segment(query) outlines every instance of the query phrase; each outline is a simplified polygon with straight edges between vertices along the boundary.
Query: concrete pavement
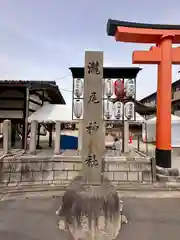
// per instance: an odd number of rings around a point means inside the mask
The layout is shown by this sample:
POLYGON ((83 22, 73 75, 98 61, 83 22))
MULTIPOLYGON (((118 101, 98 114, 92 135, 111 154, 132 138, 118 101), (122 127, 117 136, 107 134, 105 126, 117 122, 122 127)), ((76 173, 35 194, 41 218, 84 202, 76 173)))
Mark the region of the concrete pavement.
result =
POLYGON ((125 214, 129 220, 129 224, 125 225, 120 233, 119 239, 126 239, 131 240, 135 239, 142 240, 165 240, 169 239, 178 240, 180 235, 180 230, 179 226, 180 222, 180 204, 179 200, 175 199, 133 199, 126 199, 124 204, 125 214))
MULTIPOLYGON (((7 240, 47 240, 51 239, 56 240, 62 239, 63 240, 71 240, 71 237, 66 233, 60 231, 57 226, 58 217, 54 214, 59 205, 62 198, 58 198, 32 199, 15 201, 15 200, 0 202, 0 239, 7 240)), ((123 239, 134 240, 134 239, 143 240, 179 240, 180 232, 180 203, 179 199, 142 199, 124 198, 124 203, 125 215, 128 217, 129 223, 124 225, 117 240, 123 239)))

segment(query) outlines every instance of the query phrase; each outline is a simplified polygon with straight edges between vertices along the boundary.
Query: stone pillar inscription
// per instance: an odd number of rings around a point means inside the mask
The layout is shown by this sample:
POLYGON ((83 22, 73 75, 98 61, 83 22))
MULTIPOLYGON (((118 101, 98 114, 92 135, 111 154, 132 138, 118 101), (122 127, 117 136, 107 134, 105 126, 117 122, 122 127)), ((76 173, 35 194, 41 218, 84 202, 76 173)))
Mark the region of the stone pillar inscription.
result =
POLYGON ((103 81, 103 52, 94 52, 86 51, 85 54, 85 63, 84 86, 84 104, 83 125, 82 148, 83 173, 84 179, 87 182, 93 184, 99 184, 101 180, 102 160, 105 150, 104 126, 103 121, 103 81))

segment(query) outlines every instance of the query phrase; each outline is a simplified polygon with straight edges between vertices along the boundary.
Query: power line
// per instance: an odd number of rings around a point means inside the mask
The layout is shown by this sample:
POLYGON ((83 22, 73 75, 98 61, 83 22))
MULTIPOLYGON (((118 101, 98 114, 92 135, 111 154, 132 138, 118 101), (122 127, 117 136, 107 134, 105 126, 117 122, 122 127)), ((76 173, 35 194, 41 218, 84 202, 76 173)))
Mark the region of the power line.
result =
POLYGON ((8 78, 6 76, 6 72, 4 73, 5 72, 0 72, 0 76, 2 76, 6 78, 8 78))
POLYGON ((67 75, 65 76, 56 78, 55 81, 58 80, 60 80, 71 76, 72 75, 67 75))
POLYGON ((74 91, 66 89, 62 88, 59 88, 60 90, 65 91, 72 93, 74 91))
MULTIPOLYGON (((67 76, 60 77, 55 79, 55 81, 58 80, 64 79, 68 77, 70 77, 70 75, 65 75, 67 76)), ((73 91, 68 89, 60 88, 60 87, 58 88, 62 91, 64 91, 72 93, 73 91)))

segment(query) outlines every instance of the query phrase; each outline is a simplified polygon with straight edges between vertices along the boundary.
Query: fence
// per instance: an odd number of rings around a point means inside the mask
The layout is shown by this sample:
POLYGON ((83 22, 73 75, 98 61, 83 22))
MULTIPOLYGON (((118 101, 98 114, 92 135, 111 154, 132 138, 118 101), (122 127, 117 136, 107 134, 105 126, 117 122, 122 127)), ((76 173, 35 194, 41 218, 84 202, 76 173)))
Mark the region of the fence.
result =
POLYGON ((134 134, 133 137, 133 142, 134 140, 133 148, 134 146, 136 150, 146 155, 146 156, 155 157, 155 145, 154 143, 150 143, 144 142, 142 140, 141 134, 134 134))

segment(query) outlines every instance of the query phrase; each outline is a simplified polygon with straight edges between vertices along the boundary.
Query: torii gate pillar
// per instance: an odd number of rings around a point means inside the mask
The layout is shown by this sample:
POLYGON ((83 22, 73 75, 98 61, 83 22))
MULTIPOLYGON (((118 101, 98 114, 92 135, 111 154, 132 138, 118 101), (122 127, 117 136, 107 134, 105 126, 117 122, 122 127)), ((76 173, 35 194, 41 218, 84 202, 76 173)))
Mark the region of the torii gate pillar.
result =
POLYGON ((171 86, 172 84, 172 64, 180 64, 180 47, 172 48, 172 44, 176 44, 180 43, 180 25, 168 25, 146 24, 134 23, 118 21, 109 19, 108 21, 107 28, 108 35, 115 36, 116 41, 128 42, 137 43, 149 43, 156 44, 156 46, 151 47, 149 51, 134 51, 132 59, 133 63, 138 64, 157 64, 158 66, 157 96, 157 111, 156 134, 156 164, 162 167, 169 168, 171 167, 171 112, 172 90, 171 86))

